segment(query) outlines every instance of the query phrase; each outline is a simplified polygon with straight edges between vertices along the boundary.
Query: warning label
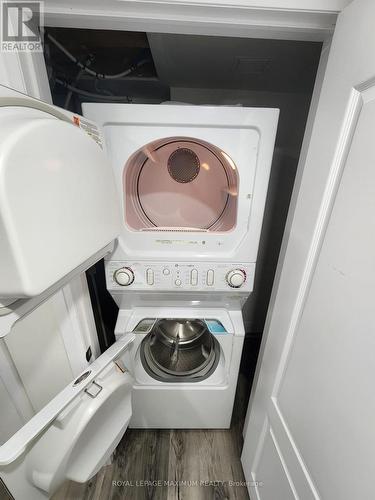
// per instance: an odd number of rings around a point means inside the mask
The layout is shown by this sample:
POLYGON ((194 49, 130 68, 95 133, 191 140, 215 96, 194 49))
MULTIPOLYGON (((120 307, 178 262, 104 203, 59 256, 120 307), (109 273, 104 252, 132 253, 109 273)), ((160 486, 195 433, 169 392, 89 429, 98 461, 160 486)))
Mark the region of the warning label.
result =
POLYGON ((103 149, 103 145, 101 136, 99 131, 96 125, 89 121, 85 120, 78 116, 73 116, 73 123, 84 131, 99 145, 101 149, 103 149))

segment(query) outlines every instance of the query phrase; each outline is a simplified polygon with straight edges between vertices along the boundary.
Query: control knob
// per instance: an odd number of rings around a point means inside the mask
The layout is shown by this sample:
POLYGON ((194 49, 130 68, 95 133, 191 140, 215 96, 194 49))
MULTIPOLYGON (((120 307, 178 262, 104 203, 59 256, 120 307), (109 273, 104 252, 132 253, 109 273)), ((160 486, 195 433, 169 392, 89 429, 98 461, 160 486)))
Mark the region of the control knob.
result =
POLYGON ((246 273, 244 270, 240 269, 236 269, 229 271, 226 276, 226 280, 229 286, 233 288, 239 288, 245 283, 246 279, 246 273))
POLYGON ((122 286, 127 286, 131 285, 134 281, 135 278, 134 273, 131 268, 126 267, 124 267, 119 269, 114 272, 114 279, 116 283, 122 286))

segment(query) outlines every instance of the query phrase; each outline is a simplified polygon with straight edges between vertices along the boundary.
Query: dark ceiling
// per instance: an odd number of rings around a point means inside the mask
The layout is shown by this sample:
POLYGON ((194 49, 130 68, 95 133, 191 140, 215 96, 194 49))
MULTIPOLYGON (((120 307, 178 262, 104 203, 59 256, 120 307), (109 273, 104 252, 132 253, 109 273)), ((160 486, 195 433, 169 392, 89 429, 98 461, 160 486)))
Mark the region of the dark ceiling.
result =
POLYGON ((282 92, 293 92, 310 93, 313 87, 321 50, 321 43, 297 41, 225 37, 211 37, 167 34, 148 34, 148 38, 158 76, 162 82, 172 86, 231 89, 243 89, 255 91, 282 92))
MULTIPOLYGON (((321 43, 280 40, 229 38, 187 35, 159 34, 81 29, 47 28, 45 39, 45 55, 55 102, 61 105, 69 90, 62 85, 66 83, 101 96, 129 96, 129 100, 149 102, 161 102, 169 99, 170 87, 181 87, 213 89, 239 89, 248 91, 281 92, 311 94, 321 51, 321 43), (101 80, 85 73, 47 38, 49 33, 82 63, 87 65, 96 72, 114 74, 133 66, 132 74, 115 80, 101 80), (138 67, 135 65, 142 60, 147 62, 138 67)), ((79 104, 80 98, 74 95, 70 107, 79 104)))

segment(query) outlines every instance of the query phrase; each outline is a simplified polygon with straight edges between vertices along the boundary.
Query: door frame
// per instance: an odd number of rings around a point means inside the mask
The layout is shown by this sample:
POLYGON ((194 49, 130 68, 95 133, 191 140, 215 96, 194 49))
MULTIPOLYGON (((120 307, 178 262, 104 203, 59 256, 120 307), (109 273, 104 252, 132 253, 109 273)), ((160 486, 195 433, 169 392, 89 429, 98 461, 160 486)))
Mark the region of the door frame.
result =
POLYGON ((57 0, 45 0, 44 5, 45 26, 58 27, 137 31, 164 33, 172 33, 220 36, 321 41, 332 35, 337 15, 352 0, 145 0, 109 0, 104 3, 98 1, 89 3, 85 0, 68 0, 62 4, 57 0))
MULTIPOLYGON (((107 3, 100 8, 99 2, 93 7, 83 0, 71 0, 72 8, 67 1, 63 6, 59 6, 57 1, 45 0, 45 21, 47 26, 145 31, 191 34, 284 39, 325 41, 327 54, 329 49, 329 41, 334 29, 334 23, 337 15, 349 1, 345 0, 259 0, 249 5, 249 0, 202 0, 193 3, 192 0, 175 0, 173 4, 163 0, 153 1, 116 2, 117 12, 109 9, 107 3)), ((0 53, 0 83, 48 102, 52 101, 43 54, 33 53, 0 53)), ((289 239, 305 165, 306 155, 311 136, 317 102, 319 98, 320 87, 324 77, 324 63, 315 84, 314 97, 310 111, 294 189, 272 294, 266 328, 274 312, 275 300, 278 290, 285 256, 289 243, 289 239)), ((77 316, 72 315, 79 332, 85 327, 90 338, 96 338, 92 309, 88 299, 80 305, 86 319, 81 324, 77 324, 77 316)), ((288 278, 293 286, 291 290, 291 302, 298 297, 298 292, 295 288, 295 283, 303 278, 304 266, 300 266, 295 276, 283 276, 283 289, 288 288, 288 278)), ((310 221, 309 226, 305 228, 305 234, 310 235, 309 242, 314 234, 315 225, 310 221)), ((72 299, 75 295, 73 290, 67 300, 67 312, 72 306, 72 299)), ((309 247, 300 260, 307 262, 309 247)), ((262 356, 260 355, 255 380, 257 379, 262 356)), ((82 282, 83 289, 88 286, 82 282)))

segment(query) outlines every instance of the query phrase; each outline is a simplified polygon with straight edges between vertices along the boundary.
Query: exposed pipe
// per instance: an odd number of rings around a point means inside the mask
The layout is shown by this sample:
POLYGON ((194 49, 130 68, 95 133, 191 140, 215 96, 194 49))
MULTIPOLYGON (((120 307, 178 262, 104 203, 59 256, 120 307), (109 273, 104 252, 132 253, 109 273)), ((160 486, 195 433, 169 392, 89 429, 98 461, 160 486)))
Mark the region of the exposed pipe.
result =
POLYGON ((57 79, 56 77, 55 82, 71 91, 80 95, 81 95, 92 98, 99 99, 116 102, 117 101, 122 101, 126 100, 127 102, 131 102, 131 99, 127 96, 111 96, 99 94, 94 93, 77 88, 58 78, 57 79))
MULTIPOLYGON (((64 104, 64 109, 68 109, 73 92, 72 90, 69 90, 66 96, 64 104)), ((74 85, 77 84, 78 81, 84 70, 80 69, 74 81, 74 85)))
POLYGON ((74 63, 79 66, 82 70, 91 75, 99 79, 108 79, 106 80, 122 78, 126 76, 133 72, 137 68, 149 62, 149 59, 143 59, 125 70, 119 73, 113 74, 105 74, 97 72, 91 69, 85 64, 81 62, 69 51, 59 42, 51 35, 47 33, 47 38, 61 51, 74 63))

